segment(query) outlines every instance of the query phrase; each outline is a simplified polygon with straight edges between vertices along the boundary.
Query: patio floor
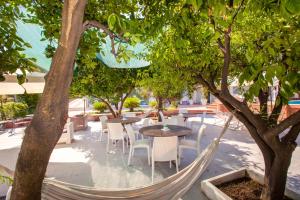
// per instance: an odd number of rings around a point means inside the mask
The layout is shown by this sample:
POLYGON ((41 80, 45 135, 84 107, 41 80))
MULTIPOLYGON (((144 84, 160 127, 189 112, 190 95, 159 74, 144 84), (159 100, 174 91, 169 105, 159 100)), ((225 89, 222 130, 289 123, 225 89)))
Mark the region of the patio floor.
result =
MULTIPOLYGON (((111 148, 116 152, 113 154, 106 154, 106 136, 103 141, 99 141, 100 122, 88 122, 89 130, 76 132, 74 136, 75 140, 71 145, 60 144, 56 146, 51 156, 46 175, 64 181, 76 184, 106 188, 124 188, 141 186, 151 184, 151 168, 147 162, 146 151, 142 150, 137 150, 133 158, 130 166, 127 166, 128 148, 125 154, 122 153, 121 143, 111 148)), ((206 171, 182 199, 186 200, 201 199, 205 200, 207 198, 201 193, 200 184, 201 180, 209 178, 231 170, 247 166, 263 171, 263 161, 262 156, 257 146, 246 131, 234 130, 228 130, 223 139, 214 159, 206 171)), ((19 151, 24 129, 21 128, 16 130, 16 134, 9 137, 7 133, 0 135, 0 164, 8 167, 14 169, 19 151)), ((300 148, 299 144, 293 155, 292 162, 289 170, 287 186, 291 189, 300 192, 300 148)), ((201 147, 204 148, 220 133, 222 127, 218 125, 214 125, 215 120, 212 116, 208 116, 204 121, 207 126, 205 134, 201 142, 201 147)), ((174 165, 170 170, 168 163, 157 163, 155 166, 155 181, 160 180, 176 172, 174 165)), ((188 150, 183 152, 183 159, 179 169, 182 169, 194 160, 196 153, 188 150)), ((200 126, 200 118, 190 118, 194 132, 200 126)), ((300 142, 300 138, 298 138, 298 145, 300 142)))

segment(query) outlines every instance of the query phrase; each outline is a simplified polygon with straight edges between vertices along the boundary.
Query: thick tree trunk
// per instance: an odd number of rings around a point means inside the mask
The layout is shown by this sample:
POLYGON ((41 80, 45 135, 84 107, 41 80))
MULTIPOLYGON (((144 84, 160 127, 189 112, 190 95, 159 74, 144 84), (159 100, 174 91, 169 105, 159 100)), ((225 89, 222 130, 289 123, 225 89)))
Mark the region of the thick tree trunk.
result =
POLYGON ((42 182, 44 178, 50 156, 57 142, 60 137, 65 123, 68 116, 68 93, 73 74, 73 69, 75 57, 81 35, 84 11, 86 3, 86 0, 65 0, 62 16, 62 29, 58 47, 52 61, 50 70, 46 78, 46 82, 43 94, 37 108, 31 123, 25 130, 25 135, 17 161, 14 179, 11 200, 29 200, 41 199, 41 192, 42 182))
POLYGON ((262 199, 265 200, 279 200, 283 199, 286 185, 287 175, 289 166, 290 166, 292 154, 292 152, 294 151, 288 150, 292 148, 283 148, 279 150, 276 150, 280 153, 274 154, 276 155, 271 158, 266 158, 274 161, 268 166, 267 164, 265 167, 265 173, 264 182, 265 186, 262 195, 262 199))

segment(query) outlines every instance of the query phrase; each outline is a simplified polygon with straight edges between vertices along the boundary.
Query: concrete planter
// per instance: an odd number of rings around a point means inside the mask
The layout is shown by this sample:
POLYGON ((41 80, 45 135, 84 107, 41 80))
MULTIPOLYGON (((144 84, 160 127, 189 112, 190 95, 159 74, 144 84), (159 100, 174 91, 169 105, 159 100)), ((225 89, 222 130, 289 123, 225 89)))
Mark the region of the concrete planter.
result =
MULTIPOLYGON (((205 180, 201 182, 201 189, 208 198, 208 199, 215 200, 232 200, 232 198, 231 198, 216 187, 218 185, 235 180, 236 179, 245 177, 249 177, 253 180, 261 184, 263 184, 263 175, 256 171, 244 168, 241 169, 232 171, 206 180, 205 180)), ((300 194, 286 188, 285 193, 286 196, 293 199, 300 199, 300 194)))

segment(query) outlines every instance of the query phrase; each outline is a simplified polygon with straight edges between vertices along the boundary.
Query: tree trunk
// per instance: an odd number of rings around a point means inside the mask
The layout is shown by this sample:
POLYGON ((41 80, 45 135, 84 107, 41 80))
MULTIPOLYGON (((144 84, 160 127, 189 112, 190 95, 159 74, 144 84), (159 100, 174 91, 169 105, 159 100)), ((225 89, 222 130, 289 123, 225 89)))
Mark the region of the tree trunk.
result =
POLYGON ((210 104, 211 103, 210 96, 210 92, 208 92, 206 97, 207 99, 207 104, 210 104))
POLYGON ((102 98, 99 98, 102 102, 106 104, 107 107, 110 111, 114 118, 118 117, 117 116, 114 110, 110 104, 108 103, 110 102, 108 102, 102 98))
MULTIPOLYGON (((288 150, 287 148, 284 148, 276 151, 281 152, 275 155, 272 159, 273 161, 270 166, 265 166, 265 173, 264 182, 265 186, 262 195, 262 199, 265 200, 279 200, 283 199, 286 185, 287 175, 289 166, 290 166, 292 154, 293 151, 288 150)), ((266 159, 270 159, 270 156, 269 158, 266 159)))
POLYGON ((163 98, 161 97, 156 98, 158 99, 158 113, 157 111, 158 121, 161 122, 162 121, 161 116, 159 114, 160 111, 163 111, 163 98))
POLYGON ((83 18, 86 0, 65 0, 62 15, 62 27, 61 34, 56 51, 51 64, 50 70, 46 78, 44 92, 39 102, 31 123, 25 130, 25 135, 18 158, 15 172, 11 200, 29 200, 41 199, 41 194, 42 182, 44 178, 50 156, 54 148, 62 133, 63 128, 68 116, 68 94, 73 74, 73 70, 75 57, 82 31, 83 18))
MULTIPOLYGON (((122 111, 123 107, 125 101, 131 93, 134 88, 134 87, 130 89, 129 92, 126 93, 124 97, 121 98, 121 102, 119 110, 119 115, 121 116, 122 111)), ((130 112, 134 112, 132 111, 130 110, 130 112)))

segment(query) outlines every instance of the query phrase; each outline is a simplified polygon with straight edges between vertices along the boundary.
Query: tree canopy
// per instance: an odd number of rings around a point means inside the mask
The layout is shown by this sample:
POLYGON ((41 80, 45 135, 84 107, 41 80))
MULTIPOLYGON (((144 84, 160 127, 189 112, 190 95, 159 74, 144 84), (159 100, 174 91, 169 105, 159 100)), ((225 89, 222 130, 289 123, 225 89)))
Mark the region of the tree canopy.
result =
POLYGON ((121 113, 125 99, 127 98, 135 87, 138 80, 137 73, 138 75, 138 69, 125 69, 109 68, 99 61, 95 61, 96 65, 94 66, 90 66, 80 65, 75 69, 73 81, 71 88, 71 92, 72 96, 91 96, 96 98, 104 102, 108 107, 111 112, 115 117, 121 113), (114 105, 117 112, 113 109, 111 105, 114 105))

